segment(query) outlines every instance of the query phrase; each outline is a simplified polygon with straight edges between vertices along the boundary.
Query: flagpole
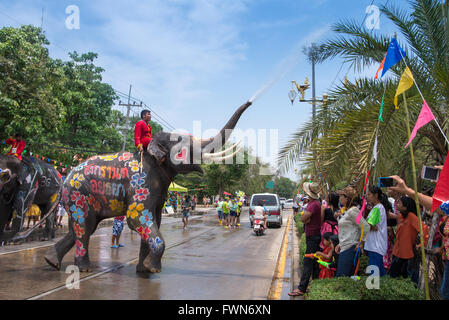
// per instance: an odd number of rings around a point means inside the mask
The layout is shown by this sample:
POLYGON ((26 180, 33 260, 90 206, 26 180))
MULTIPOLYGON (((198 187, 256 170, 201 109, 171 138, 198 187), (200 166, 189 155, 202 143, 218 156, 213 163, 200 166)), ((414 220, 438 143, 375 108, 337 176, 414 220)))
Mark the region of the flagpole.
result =
MULTIPOLYGON (((428 280, 427 266, 426 261, 424 247, 424 241, 422 225, 421 216, 421 212, 418 197, 418 191, 416 173, 416 168, 414 158, 413 146, 411 142, 409 146, 410 150, 412 169, 412 173, 415 193, 414 196, 417 210, 417 214, 419 223, 419 227, 421 251, 423 271, 424 272, 425 286, 426 300, 430 300, 428 280)), ((409 115, 406 97, 405 92, 403 92, 404 105, 406 116, 406 123, 409 140, 411 135, 409 119, 409 115)))

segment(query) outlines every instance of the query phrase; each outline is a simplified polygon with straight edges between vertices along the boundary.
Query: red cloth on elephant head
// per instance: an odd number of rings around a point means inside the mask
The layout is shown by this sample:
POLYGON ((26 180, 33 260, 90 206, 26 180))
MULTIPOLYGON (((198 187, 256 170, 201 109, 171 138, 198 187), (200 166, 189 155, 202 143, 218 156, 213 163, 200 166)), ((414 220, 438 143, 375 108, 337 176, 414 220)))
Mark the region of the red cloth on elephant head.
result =
POLYGON ((141 119, 140 121, 136 123, 134 132, 135 142, 136 147, 139 147, 142 143, 142 145, 145 150, 152 139, 152 137, 151 126, 141 119))

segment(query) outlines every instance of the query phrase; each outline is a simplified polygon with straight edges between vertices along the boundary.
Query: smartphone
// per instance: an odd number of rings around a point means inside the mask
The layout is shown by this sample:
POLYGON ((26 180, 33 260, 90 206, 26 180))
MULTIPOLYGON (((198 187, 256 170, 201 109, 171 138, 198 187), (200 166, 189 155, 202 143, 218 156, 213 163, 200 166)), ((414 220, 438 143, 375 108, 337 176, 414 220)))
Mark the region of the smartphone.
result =
POLYGON ((423 166, 422 170, 422 174, 421 176, 423 179, 437 181, 439 177, 440 171, 439 169, 433 167, 423 166))
POLYGON ((388 187, 392 187, 394 185, 394 181, 393 178, 385 177, 379 177, 378 184, 380 188, 388 187))

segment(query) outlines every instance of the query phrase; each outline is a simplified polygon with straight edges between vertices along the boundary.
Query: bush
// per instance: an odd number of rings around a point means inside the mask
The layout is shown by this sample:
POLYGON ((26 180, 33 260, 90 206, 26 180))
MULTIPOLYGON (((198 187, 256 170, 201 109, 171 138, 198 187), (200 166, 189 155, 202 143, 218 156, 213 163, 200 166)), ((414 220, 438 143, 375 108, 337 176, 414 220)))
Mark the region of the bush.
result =
POLYGON ((304 232, 301 237, 300 244, 299 243, 300 249, 300 253, 299 251, 300 257, 300 264, 302 270, 304 266, 303 262, 304 258, 304 257, 306 250, 306 237, 304 232))
POLYGON ((346 277, 317 280, 312 281, 309 293, 307 295, 307 299, 312 300, 424 300, 425 296, 424 292, 419 290, 414 287, 414 283, 409 279, 398 278, 396 279, 386 276, 380 278, 380 289, 367 289, 366 284, 367 276, 361 276, 359 281, 346 277))
POLYGON ((300 214, 297 214, 294 218, 295 221, 298 234, 299 237, 301 237, 304 232, 304 226, 301 220, 301 218, 300 214))

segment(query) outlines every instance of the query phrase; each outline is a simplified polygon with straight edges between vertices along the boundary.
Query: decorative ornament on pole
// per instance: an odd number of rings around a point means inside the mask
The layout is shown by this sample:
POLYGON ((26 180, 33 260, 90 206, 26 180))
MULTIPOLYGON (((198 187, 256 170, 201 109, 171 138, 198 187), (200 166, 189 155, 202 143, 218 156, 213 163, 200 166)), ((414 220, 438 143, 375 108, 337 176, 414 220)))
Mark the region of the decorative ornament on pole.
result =
POLYGON ((290 100, 293 106, 293 103, 297 95, 295 90, 294 89, 294 85, 293 87, 294 81, 292 81, 292 86, 291 90, 290 90, 288 95, 290 100))

